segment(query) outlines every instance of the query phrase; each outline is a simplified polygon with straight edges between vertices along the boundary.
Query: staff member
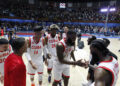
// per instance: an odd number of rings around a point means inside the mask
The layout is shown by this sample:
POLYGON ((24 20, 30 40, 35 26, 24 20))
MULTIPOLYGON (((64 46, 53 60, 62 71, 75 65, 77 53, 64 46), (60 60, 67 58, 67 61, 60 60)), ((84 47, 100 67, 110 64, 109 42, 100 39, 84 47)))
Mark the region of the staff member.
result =
POLYGON ((24 63, 22 59, 22 57, 23 53, 27 51, 27 43, 24 38, 16 38, 18 39, 14 39, 11 45, 12 45, 12 46, 14 53, 10 54, 6 60, 5 61, 4 68, 5 66, 4 70, 5 74, 4 79, 4 86, 26 86, 26 68, 24 63))

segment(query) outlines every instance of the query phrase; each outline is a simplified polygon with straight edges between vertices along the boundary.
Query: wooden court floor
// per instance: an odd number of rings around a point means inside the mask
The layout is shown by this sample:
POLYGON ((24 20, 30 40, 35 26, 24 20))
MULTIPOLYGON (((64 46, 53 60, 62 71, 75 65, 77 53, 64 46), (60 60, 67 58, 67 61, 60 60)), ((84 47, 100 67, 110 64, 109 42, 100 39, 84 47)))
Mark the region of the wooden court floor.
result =
MULTIPOLYGON (((69 85, 67 86, 82 86, 81 84, 82 82, 86 82, 87 73, 88 69, 85 69, 81 67, 77 66, 75 67, 71 66, 70 72, 70 76, 69 85)), ((84 49, 80 50, 77 49, 74 54, 75 54, 76 59, 78 60, 82 58, 84 58, 88 60, 89 58, 89 46, 87 44, 87 38, 82 38, 82 42, 83 40, 85 45, 84 49)), ((120 49, 120 40, 111 38, 110 41, 111 42, 108 48, 118 56, 118 61, 120 64, 120 52, 117 51, 120 49)), ((43 85, 41 86, 52 86, 52 83, 50 83, 49 85, 48 80, 47 68, 48 67, 44 66, 43 82, 43 85)), ((30 78, 28 74, 27 77, 26 81, 27 85, 25 86, 31 86, 30 78)), ((118 79, 116 85, 116 86, 120 86, 120 75, 119 73, 118 79)), ((23 55, 23 59, 26 65, 27 68, 27 64, 28 62, 25 56, 26 55, 23 55)), ((37 76, 36 74, 35 79, 36 86, 40 86, 38 84, 37 76)), ((53 83, 53 73, 52 75, 52 81, 53 83)), ((2 86, 1 83, 0 86, 2 86)), ((63 82, 61 83, 63 84, 63 82)), ((63 86, 65 85, 61 85, 63 86)))

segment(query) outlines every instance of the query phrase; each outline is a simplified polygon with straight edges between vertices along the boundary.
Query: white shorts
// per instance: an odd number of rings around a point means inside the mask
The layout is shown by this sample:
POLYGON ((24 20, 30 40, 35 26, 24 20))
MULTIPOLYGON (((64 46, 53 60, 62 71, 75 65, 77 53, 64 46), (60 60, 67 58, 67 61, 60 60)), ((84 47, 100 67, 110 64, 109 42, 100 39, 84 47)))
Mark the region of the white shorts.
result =
POLYGON ((70 76, 70 66, 68 65, 63 64, 54 62, 53 68, 54 76, 54 80, 58 82, 59 81, 62 79, 62 76, 69 78, 70 76))
POLYGON ((37 70, 33 69, 30 63, 28 63, 28 74, 31 75, 35 75, 36 71, 38 74, 43 74, 44 65, 43 62, 39 62, 39 64, 37 64, 33 62, 36 66, 37 68, 37 70))
POLYGON ((3 77, 4 73, 4 62, 0 63, 0 73, 3 77))
POLYGON ((52 70, 53 66, 53 59, 49 59, 47 60, 48 62, 48 70, 52 70))

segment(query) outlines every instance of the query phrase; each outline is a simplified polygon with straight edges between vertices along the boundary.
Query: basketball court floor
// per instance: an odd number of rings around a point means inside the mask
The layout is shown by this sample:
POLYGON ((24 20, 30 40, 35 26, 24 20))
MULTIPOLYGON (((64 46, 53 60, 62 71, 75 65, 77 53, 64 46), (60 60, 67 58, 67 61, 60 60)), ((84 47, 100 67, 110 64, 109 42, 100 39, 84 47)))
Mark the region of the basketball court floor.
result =
MULTIPOLYGON (((70 76, 69 85, 67 86, 82 86, 81 84, 82 82, 86 82, 87 72, 89 70, 78 66, 75 67, 71 66, 70 72, 70 76)), ((84 41, 85 47, 82 49, 81 50, 76 48, 76 50, 74 54, 75 54, 76 60, 78 60, 82 58, 85 58, 87 61, 89 58, 89 51, 90 53, 89 48, 89 46, 87 44, 87 38, 83 38, 80 40, 84 41)), ((120 64, 120 52, 117 51, 120 49, 120 40, 117 39, 119 38, 109 38, 111 43, 110 44, 108 48, 114 53, 118 56, 118 61, 120 64)), ((41 86, 52 86, 52 83, 49 83, 48 84, 48 79, 47 68, 48 67, 44 66, 43 82, 43 85, 41 86)), ((27 85, 25 86, 31 86, 30 78, 28 74, 27 75, 26 83, 27 85)), ((120 86, 120 74, 119 74, 116 86, 120 86)), ((28 62, 25 56, 26 55, 23 55, 23 59, 26 65, 27 68, 27 64, 28 62)), ((38 81, 37 76, 36 74, 35 79, 36 86, 38 86, 38 81)), ((52 82, 53 82, 54 78, 53 80, 53 73, 52 75, 52 82)), ((62 81, 62 86, 64 86, 63 83, 62 81)), ((2 86, 1 83, 0 86, 2 86)))

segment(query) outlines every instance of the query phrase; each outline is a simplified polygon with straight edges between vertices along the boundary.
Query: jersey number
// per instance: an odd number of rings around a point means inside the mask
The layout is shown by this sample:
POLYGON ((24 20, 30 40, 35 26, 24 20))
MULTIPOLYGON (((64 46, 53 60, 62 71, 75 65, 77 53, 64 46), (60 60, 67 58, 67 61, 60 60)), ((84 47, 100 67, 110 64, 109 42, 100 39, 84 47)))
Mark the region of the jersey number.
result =
POLYGON ((52 48, 55 48, 57 46, 54 44, 52 44, 52 48))
POLYGON ((38 54, 38 50, 33 52, 35 53, 33 54, 38 54))

